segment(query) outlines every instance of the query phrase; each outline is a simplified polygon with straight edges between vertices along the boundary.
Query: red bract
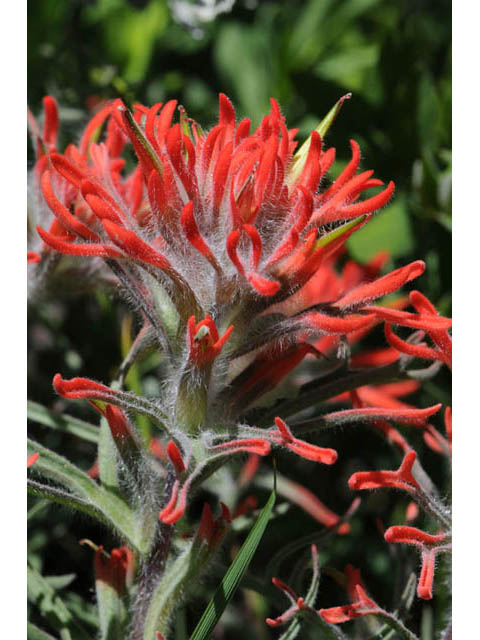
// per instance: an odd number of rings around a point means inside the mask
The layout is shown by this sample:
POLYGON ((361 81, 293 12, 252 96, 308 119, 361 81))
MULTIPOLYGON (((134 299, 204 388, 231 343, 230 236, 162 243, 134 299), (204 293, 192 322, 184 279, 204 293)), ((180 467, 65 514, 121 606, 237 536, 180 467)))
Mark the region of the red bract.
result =
POLYGON ((271 111, 256 131, 249 135, 249 120, 244 120, 236 126, 233 107, 225 96, 221 95, 219 123, 209 134, 200 134, 194 122, 190 129, 171 122, 176 103, 158 104, 150 109, 137 105, 133 114, 119 101, 105 107, 89 124, 78 149, 70 145, 64 155, 53 153, 50 158, 56 180, 69 185, 69 202, 57 199, 49 174, 43 178, 44 194, 53 214, 74 235, 94 241, 93 247, 63 239, 53 237, 53 232, 40 231, 43 238, 54 250, 79 255, 106 257, 114 255, 109 239, 122 250, 115 257, 132 258, 162 270, 166 262, 175 263, 186 282, 211 280, 210 267, 220 278, 217 284, 224 290, 234 283, 261 296, 272 297, 284 288, 302 285, 314 274, 329 250, 315 240, 313 232, 321 225, 350 219, 378 209, 387 202, 393 191, 393 182, 381 193, 363 202, 356 202, 362 192, 381 183, 371 179, 371 171, 356 175, 360 158, 358 146, 352 141, 352 161, 332 186, 323 193, 317 194, 318 185, 333 161, 334 150, 324 150, 320 136, 313 131, 307 155, 294 156, 293 132, 288 132, 277 104, 273 99, 271 111), (122 177, 119 156, 127 138, 138 155, 139 167, 129 177, 122 177), (107 134, 104 143, 92 143, 93 135, 105 122, 107 134), (180 265, 177 259, 180 247, 189 260, 180 265), (159 241, 166 253, 160 258, 155 246, 159 241), (95 246, 98 236, 104 240, 95 246), (74 212, 67 210, 71 202, 74 212))
POLYGON ((225 504, 221 503, 221 513, 219 517, 214 520, 211 509, 208 503, 205 503, 203 509, 200 524, 197 533, 198 539, 206 543, 210 549, 212 549, 218 546, 225 535, 231 523, 232 519, 228 508, 225 504))
POLYGON ((349 480, 350 489, 357 490, 374 489, 384 487, 396 488, 405 490, 411 492, 420 486, 412 473, 412 468, 416 459, 416 452, 412 450, 406 454, 402 463, 397 471, 382 471, 358 472, 352 475, 349 480))
POLYGON ((234 328, 232 324, 220 339, 217 328, 210 315, 207 313, 205 319, 198 323, 195 323, 195 319, 193 315, 188 320, 187 330, 190 355, 190 359, 198 366, 209 362, 215 359, 220 352, 230 336, 234 328))
POLYGON ((337 624, 349 621, 365 615, 383 613, 383 610, 371 599, 367 595, 362 587, 358 583, 355 587, 356 599, 352 604, 328 608, 320 609, 318 613, 325 621, 333 624, 337 624))
POLYGON ((270 432, 270 438, 282 445, 294 453, 302 457, 316 462, 320 462, 329 465, 334 463, 337 459, 338 455, 336 451, 332 449, 328 449, 309 444, 297 438, 295 438, 286 424, 282 419, 276 416, 275 420, 278 430, 277 432, 270 432))
POLYGON ((110 555, 104 553, 102 546, 99 546, 95 553, 95 568, 96 580, 103 582, 109 585, 121 595, 125 592, 128 574, 132 572, 133 568, 133 553, 125 546, 120 547, 112 550, 110 555))
POLYGON ((37 460, 38 459, 40 454, 37 452, 31 455, 32 456, 27 457, 27 468, 29 468, 33 465, 34 465, 37 460))
POLYGON ((385 538, 386 542, 411 544, 419 547, 421 552, 422 564, 421 572, 417 588, 417 593, 420 598, 428 600, 432 598, 433 584, 436 554, 451 550, 450 535, 443 533, 435 535, 429 534, 410 526, 391 526, 385 533, 385 538))
MULTIPOLYGON (((256 131, 251 132, 248 118, 237 123, 229 98, 220 94, 218 124, 206 134, 179 107, 181 123, 173 123, 176 101, 147 107, 137 104, 131 113, 120 100, 103 107, 87 126, 79 146, 69 145, 62 155, 55 150, 53 132, 44 134, 50 142, 48 158, 42 151, 38 173, 44 199, 55 219, 50 228, 39 227, 39 235, 50 248, 63 254, 104 259, 154 331, 173 372, 186 367, 177 350, 182 334, 189 348, 189 362, 202 369, 202 381, 183 374, 180 392, 185 395, 198 381, 208 393, 215 371, 235 371, 234 385, 226 376, 216 388, 228 419, 278 385, 305 357, 333 349, 343 335, 354 342, 384 319, 430 332, 439 341, 451 322, 432 312, 427 303, 411 298, 420 309, 418 315, 389 307, 369 306, 372 301, 394 292, 424 272, 425 264, 420 260, 378 277, 388 255, 382 252, 363 268, 348 260, 339 277, 333 267, 349 236, 369 221, 372 212, 383 206, 393 193, 393 182, 378 194, 360 202, 362 193, 382 184, 368 171, 359 174, 360 147, 351 140, 352 159, 326 191, 318 188, 333 162, 335 150, 326 148, 316 131, 296 155, 295 130, 288 130, 276 100, 256 131), (139 162, 128 175, 121 155, 127 142, 132 145, 139 162)), ((189 423, 196 430, 203 418, 201 409, 189 423)), ((183 407, 176 403, 181 420, 188 420, 183 407)))

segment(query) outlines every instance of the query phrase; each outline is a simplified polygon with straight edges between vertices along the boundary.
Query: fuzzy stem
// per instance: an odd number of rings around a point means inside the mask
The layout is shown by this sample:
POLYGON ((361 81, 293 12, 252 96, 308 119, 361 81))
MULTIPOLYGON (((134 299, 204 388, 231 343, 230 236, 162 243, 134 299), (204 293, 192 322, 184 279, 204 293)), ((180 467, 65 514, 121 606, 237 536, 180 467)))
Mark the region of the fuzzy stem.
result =
MULTIPOLYGON (((130 636, 130 640, 142 640, 145 620, 152 596, 154 594, 156 587, 161 579, 165 568, 171 545, 173 530, 172 526, 159 522, 158 534, 157 541, 152 550, 150 555, 145 564, 140 579, 136 599, 134 605, 134 613, 132 631, 130 636)), ((161 508, 165 506, 171 493, 172 488, 175 480, 175 476, 173 472, 169 471, 166 477, 164 489, 164 495, 161 508)))
POLYGON ((421 486, 415 490, 414 496, 421 507, 448 531, 450 531, 452 527, 452 521, 447 512, 445 507, 437 501, 427 492, 421 486))
POLYGON ((383 611, 380 617, 385 620, 386 623, 398 633, 399 633, 402 638, 406 640, 419 640, 419 638, 412 632, 398 619, 394 615, 387 612, 383 611))
POLYGON ((273 410, 268 412, 264 418, 256 423, 259 427, 269 425, 276 415, 290 417, 306 409, 338 395, 365 385, 377 384, 398 381, 409 377, 405 370, 409 361, 400 359, 388 365, 371 369, 361 370, 325 383, 320 382, 313 387, 314 381, 310 383, 304 392, 300 391, 299 396, 295 399, 283 402, 275 406, 273 410))

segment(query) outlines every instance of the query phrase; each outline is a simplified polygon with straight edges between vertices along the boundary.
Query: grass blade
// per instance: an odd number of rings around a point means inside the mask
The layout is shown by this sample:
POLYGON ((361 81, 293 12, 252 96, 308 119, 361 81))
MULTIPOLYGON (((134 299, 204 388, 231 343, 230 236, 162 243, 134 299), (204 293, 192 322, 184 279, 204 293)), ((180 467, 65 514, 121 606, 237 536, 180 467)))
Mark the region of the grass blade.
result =
POLYGON ((207 640, 221 617, 226 607, 236 591, 251 561, 266 528, 274 506, 276 497, 276 491, 274 487, 267 502, 232 564, 225 575, 192 634, 189 640, 207 640))

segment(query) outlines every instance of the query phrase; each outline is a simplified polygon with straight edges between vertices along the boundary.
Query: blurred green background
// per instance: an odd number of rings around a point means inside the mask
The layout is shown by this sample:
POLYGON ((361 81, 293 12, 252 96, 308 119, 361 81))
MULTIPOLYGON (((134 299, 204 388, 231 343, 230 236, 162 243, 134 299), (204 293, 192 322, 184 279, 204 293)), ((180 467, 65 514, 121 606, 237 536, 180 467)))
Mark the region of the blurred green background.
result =
MULTIPOLYGON (((61 146, 77 138, 89 115, 102 100, 118 97, 147 104, 176 98, 198 122, 208 127, 216 123, 218 92, 223 91, 232 99, 239 117, 249 116, 256 124, 269 109, 269 96, 277 97, 290 127, 299 127, 302 141, 343 93, 353 92, 328 135, 327 144, 337 148, 334 176, 349 158, 349 138, 354 138, 361 145, 364 169, 373 168, 377 177, 397 183, 393 203, 350 241, 351 256, 363 262, 382 249, 391 250, 391 268, 419 258, 426 260, 428 270, 416 284, 446 315, 451 312, 451 11, 448 0, 239 0, 222 3, 228 11, 201 15, 199 3, 156 0, 28 0, 28 88, 30 109, 40 115, 42 96, 51 94, 60 102, 61 146)), ((47 302, 29 313, 29 397, 46 405, 62 408, 51 387, 52 376, 60 370, 64 376, 84 375, 108 382, 120 362, 120 325, 127 308, 105 296, 47 302)), ((32 515, 29 551, 39 569, 48 574, 76 572, 77 577, 66 599, 89 616, 94 613, 79 597, 93 603, 90 556, 76 541, 83 536, 104 542, 104 532, 56 507, 47 506, 32 515)), ((401 523, 407 500, 402 496, 377 493, 365 500, 351 536, 339 538, 323 552, 322 562, 341 570, 348 562, 360 567, 372 594, 388 607, 392 606, 392 560, 374 521, 379 513, 386 525, 401 523)), ((335 511, 343 512, 353 497, 345 482, 352 471, 363 468, 395 468, 397 461, 386 444, 366 429, 336 434, 323 446, 334 446, 342 455, 334 469, 314 470, 300 462, 288 460, 289 476, 304 482, 335 511)), ((314 531, 317 523, 296 508, 278 520, 275 530, 268 532, 253 569, 261 572, 266 557, 283 542, 314 531)), ((262 616, 278 614, 263 600, 241 596, 216 637, 247 638, 234 632, 241 612, 259 617, 248 639, 275 637, 261 621, 262 616)), ((93 461, 93 451, 70 438, 31 424, 31 435, 87 468, 93 461)), ((432 604, 416 603, 411 626, 430 640, 446 607, 447 594, 441 591, 432 604), (428 623, 433 610, 435 623, 428 623)), ((443 372, 412 400, 420 406, 450 400, 450 377, 443 372)), ((437 456, 424 447, 420 434, 408 434, 443 492, 448 491, 447 473, 437 456)), ((323 607, 344 602, 344 595, 325 577, 323 607)), ((94 415, 85 408, 71 404, 67 411, 94 421, 94 415)), ((202 596, 186 617, 189 628, 203 608, 202 596)), ((440 417, 435 425, 442 430, 440 417)))

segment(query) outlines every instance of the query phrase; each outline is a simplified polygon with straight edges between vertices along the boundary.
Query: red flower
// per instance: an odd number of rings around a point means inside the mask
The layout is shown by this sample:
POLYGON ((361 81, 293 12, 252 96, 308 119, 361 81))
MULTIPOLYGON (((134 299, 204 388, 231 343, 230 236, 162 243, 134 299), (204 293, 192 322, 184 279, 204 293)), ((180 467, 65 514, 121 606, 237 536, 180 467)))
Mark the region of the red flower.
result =
POLYGON ((420 598, 428 600, 432 598, 432 594, 435 564, 435 557, 437 553, 451 550, 450 535, 443 533, 435 535, 428 534, 418 529, 408 526, 391 526, 385 533, 385 538, 386 542, 411 544, 420 548, 422 561, 422 565, 421 572, 417 588, 417 594, 420 598))
POLYGON ((198 366, 209 362, 215 359, 220 352, 230 336, 234 328, 232 324, 220 339, 217 328, 210 315, 206 314, 205 319, 197 324, 195 322, 195 317, 191 316, 188 321, 187 330, 190 355, 190 359, 198 366))
POLYGON ((120 595, 123 594, 126 588, 128 575, 133 571, 133 553, 125 546, 120 547, 112 550, 110 555, 105 553, 100 545, 95 552, 95 568, 96 580, 106 583, 115 589, 120 595))
POLYGON ((357 490, 374 489, 384 487, 396 488, 405 490, 409 492, 413 492, 420 486, 412 473, 412 468, 415 462, 417 456, 415 451, 411 450, 406 454, 402 463, 397 471, 380 471, 358 472, 352 475, 349 480, 350 489, 357 490))
POLYGON ((214 520, 211 509, 208 503, 205 503, 203 509, 200 523, 197 534, 197 538, 207 544, 210 549, 213 549, 218 546, 225 535, 231 523, 232 519, 229 511, 225 504, 221 503, 221 513, 219 517, 214 520))
POLYGON ((37 452, 27 458, 27 468, 29 468, 33 465, 34 465, 37 460, 38 459, 40 454, 37 452))
POLYGON ((346 605, 320 609, 318 613, 326 622, 333 624, 339 624, 365 615, 383 613, 383 610, 371 599, 367 595, 365 591, 359 583, 354 588, 356 597, 355 601, 351 604, 346 605))

